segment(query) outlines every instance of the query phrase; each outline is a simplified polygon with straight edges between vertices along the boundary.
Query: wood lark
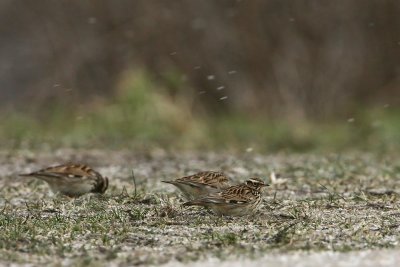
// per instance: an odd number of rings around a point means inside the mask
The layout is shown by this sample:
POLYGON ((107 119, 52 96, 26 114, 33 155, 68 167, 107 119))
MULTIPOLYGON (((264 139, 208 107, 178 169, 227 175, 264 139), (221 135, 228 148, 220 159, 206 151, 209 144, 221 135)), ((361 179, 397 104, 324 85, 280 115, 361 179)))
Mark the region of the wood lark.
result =
POLYGON ((104 193, 108 187, 108 178, 103 176, 99 173, 88 166, 81 164, 62 164, 64 165, 53 166, 34 172, 26 174, 22 174, 19 176, 34 177, 46 181, 49 185, 53 192, 58 193, 56 192, 72 197, 77 197, 87 193, 104 193))
POLYGON ((161 182, 172 184, 181 190, 185 197, 189 200, 200 198, 208 194, 213 192, 217 192, 230 186, 230 180, 225 174, 221 172, 209 171, 204 171, 188 176, 183 177, 172 181, 163 181, 161 182))
POLYGON ((268 186, 259 178, 250 178, 244 183, 229 187, 219 192, 213 192, 204 197, 184 203, 183 206, 194 206, 192 205, 207 207, 214 211, 217 215, 240 216, 251 214, 258 210, 262 201, 262 197, 261 194, 263 187, 268 186))

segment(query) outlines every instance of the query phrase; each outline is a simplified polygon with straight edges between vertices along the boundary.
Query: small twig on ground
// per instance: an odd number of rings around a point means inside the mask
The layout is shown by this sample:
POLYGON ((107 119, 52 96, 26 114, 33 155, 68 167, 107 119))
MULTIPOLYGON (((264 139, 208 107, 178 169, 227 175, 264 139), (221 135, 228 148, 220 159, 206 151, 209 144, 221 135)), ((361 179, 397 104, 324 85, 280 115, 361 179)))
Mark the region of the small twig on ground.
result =
POLYGON ((137 195, 137 188, 136 181, 134 173, 134 171, 132 168, 132 177, 134 185, 134 199, 136 199, 137 195))
POLYGON ((333 192, 330 190, 324 185, 320 183, 318 183, 322 188, 326 190, 329 194, 333 196, 337 196, 342 199, 346 201, 345 197, 340 194, 336 192, 333 192))

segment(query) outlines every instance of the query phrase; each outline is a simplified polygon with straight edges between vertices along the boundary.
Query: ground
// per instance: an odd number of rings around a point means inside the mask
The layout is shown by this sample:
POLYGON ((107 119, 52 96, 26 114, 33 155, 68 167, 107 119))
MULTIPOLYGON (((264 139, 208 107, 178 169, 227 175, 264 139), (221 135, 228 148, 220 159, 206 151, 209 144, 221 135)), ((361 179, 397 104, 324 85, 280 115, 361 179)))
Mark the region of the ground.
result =
MULTIPOLYGON (((255 154, 251 151, 240 153, 178 153, 154 149, 149 152, 61 149, 55 151, 48 148, 41 151, 18 150, 0 152, 0 263, 67 265, 133 265, 191 263, 213 259, 230 263, 238 260, 271 262, 270 255, 278 255, 271 264, 278 264, 280 257, 288 257, 287 263, 298 253, 338 253, 342 255, 358 255, 367 251, 395 251, 390 255, 398 255, 400 236, 400 160, 397 154, 373 154, 357 152, 338 154, 293 154, 283 153, 268 155, 255 154), (251 176, 260 176, 271 184, 264 195, 264 204, 261 210, 253 216, 239 218, 219 217, 202 208, 181 206, 182 201, 179 192, 172 186, 161 182, 201 170, 223 170, 237 183, 251 176), (87 163, 110 178, 110 189, 103 195, 87 195, 76 199, 72 199, 52 194, 45 183, 37 180, 18 177, 18 173, 29 172, 43 167, 70 161, 87 163)), ((296 257, 299 261, 308 257, 296 257)))

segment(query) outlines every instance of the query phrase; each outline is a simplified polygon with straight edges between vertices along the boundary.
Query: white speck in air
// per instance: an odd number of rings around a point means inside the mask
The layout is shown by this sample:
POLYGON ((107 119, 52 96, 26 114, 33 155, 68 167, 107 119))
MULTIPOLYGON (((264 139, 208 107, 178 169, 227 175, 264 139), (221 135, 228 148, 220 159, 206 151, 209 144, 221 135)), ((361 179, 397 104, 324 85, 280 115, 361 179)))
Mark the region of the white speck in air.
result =
POLYGON ((222 101, 228 99, 228 96, 224 96, 219 99, 222 101))
POLYGON ((231 70, 227 72, 229 73, 227 74, 232 75, 237 73, 237 71, 235 70, 231 70))
POLYGON ((225 86, 220 86, 216 88, 218 91, 225 89, 225 86))
POLYGON ((347 122, 352 123, 356 120, 353 118, 349 118, 347 121, 347 122))
POLYGON ((88 19, 88 23, 90 24, 94 24, 97 23, 97 18, 93 17, 89 17, 88 19))
POLYGON ((215 79, 215 75, 208 75, 207 78, 209 80, 214 80, 215 79))

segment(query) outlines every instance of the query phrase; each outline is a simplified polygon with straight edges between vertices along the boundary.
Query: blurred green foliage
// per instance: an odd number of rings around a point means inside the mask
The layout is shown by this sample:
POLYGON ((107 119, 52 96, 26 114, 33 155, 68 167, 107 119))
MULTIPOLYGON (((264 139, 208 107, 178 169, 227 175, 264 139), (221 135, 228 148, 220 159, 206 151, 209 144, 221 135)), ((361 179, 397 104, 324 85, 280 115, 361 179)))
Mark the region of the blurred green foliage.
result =
MULTIPOLYGON (((0 145, 7 148, 18 147, 38 148, 44 144, 55 146, 89 147, 138 148, 146 149, 153 147, 160 147, 168 149, 192 149, 205 150, 216 149, 265 152, 286 150, 291 151, 333 151, 359 149, 379 151, 392 151, 400 148, 400 111, 387 107, 370 110, 361 110, 351 118, 345 120, 317 121, 268 119, 260 115, 238 114, 209 114, 205 111, 195 113, 189 98, 181 93, 175 95, 170 92, 170 88, 162 88, 143 72, 128 72, 125 78, 121 79, 118 92, 113 99, 99 100, 80 108, 70 107, 64 104, 55 104, 46 112, 40 116, 12 111, 7 112, 0 116, 0 145)), ((175 90, 184 90, 184 86, 170 75, 175 90)))

